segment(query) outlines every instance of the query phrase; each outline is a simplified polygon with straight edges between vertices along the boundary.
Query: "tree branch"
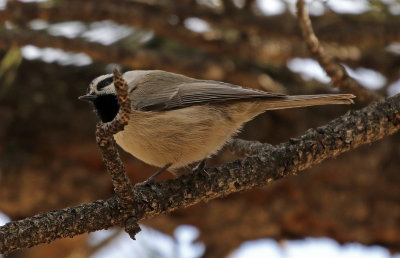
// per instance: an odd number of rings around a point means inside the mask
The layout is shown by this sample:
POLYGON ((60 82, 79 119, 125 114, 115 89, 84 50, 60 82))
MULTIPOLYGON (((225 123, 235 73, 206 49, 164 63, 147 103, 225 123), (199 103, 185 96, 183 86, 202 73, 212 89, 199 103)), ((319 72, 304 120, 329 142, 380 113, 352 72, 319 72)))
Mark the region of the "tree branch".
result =
POLYGON ((191 206, 199 202, 213 199, 233 193, 267 185, 272 181, 298 172, 319 163, 328 158, 333 157, 367 143, 371 143, 396 132, 400 129, 400 93, 384 102, 374 103, 360 110, 350 112, 317 129, 310 129, 302 136, 276 146, 275 150, 248 157, 214 168, 205 169, 209 175, 189 174, 183 175, 178 178, 162 182, 157 184, 158 191, 153 191, 144 186, 134 186, 133 191, 135 198, 130 210, 124 210, 115 196, 109 199, 55 211, 8 223, 0 228, 0 253, 6 253, 15 250, 53 241, 58 238, 69 237, 84 233, 108 228, 115 225, 123 226, 126 220, 133 217, 137 221, 170 212, 176 209, 191 206))
MULTIPOLYGON (((124 210, 131 210, 131 204, 135 202, 135 194, 133 191, 133 187, 126 173, 124 165, 120 158, 113 135, 123 130, 129 121, 131 110, 131 102, 128 96, 128 87, 126 82, 122 77, 118 70, 114 68, 114 77, 113 79, 119 105, 120 105, 119 111, 115 118, 111 122, 105 123, 99 122, 96 127, 96 140, 102 153, 103 159, 107 169, 111 176, 112 182, 114 186, 114 191, 121 205, 124 210)), ((126 231, 131 237, 133 239, 135 239, 135 234, 141 231, 136 218, 132 217, 124 221, 124 227, 126 231)))
POLYGON ((384 99, 383 97, 378 95, 374 92, 368 90, 364 87, 359 84, 353 79, 349 76, 343 66, 336 62, 329 56, 328 56, 323 48, 320 44, 318 39, 315 34, 313 30, 310 18, 308 14, 304 0, 298 0, 297 3, 298 16, 300 25, 302 32, 303 37, 310 51, 318 61, 323 68, 331 79, 333 84, 342 90, 346 92, 352 93, 356 95, 360 101, 369 102, 375 101, 384 99))
POLYGON ((128 86, 116 68, 114 71, 114 86, 117 93, 118 102, 120 106, 118 114, 111 122, 105 123, 99 122, 96 127, 96 142, 101 150, 106 167, 110 173, 114 187, 114 191, 123 203, 128 203, 133 201, 133 195, 131 183, 125 172, 124 166, 119 156, 116 146, 115 140, 113 139, 113 135, 123 130, 128 123, 131 110, 131 102, 128 96, 128 86))

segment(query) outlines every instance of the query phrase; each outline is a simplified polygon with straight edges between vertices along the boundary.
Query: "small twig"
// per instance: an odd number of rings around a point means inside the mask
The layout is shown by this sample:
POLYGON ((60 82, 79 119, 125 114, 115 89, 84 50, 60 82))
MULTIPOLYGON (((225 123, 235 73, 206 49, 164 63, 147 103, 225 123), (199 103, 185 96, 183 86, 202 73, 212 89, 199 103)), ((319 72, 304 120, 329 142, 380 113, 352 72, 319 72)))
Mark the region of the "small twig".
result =
POLYGON ((373 92, 368 90, 359 84, 353 79, 348 75, 346 71, 342 65, 334 61, 324 50, 315 34, 313 30, 311 21, 304 0, 298 0, 297 2, 298 18, 303 37, 307 45, 309 50, 318 61, 323 68, 331 79, 333 84, 342 90, 346 92, 352 93, 356 95, 358 100, 369 103, 369 102, 382 100, 384 98, 373 92))
MULTIPOLYGON (((128 88, 127 84, 117 69, 114 69, 113 73, 114 75, 114 85, 117 95, 118 102, 120 106, 118 114, 111 122, 105 123, 99 122, 96 127, 96 140, 102 153, 103 159, 108 172, 110 173, 115 192, 121 205, 124 210, 129 210, 132 205, 135 196, 133 191, 133 187, 125 171, 125 167, 120 158, 113 135, 123 130, 128 123, 131 110, 131 103, 128 94, 128 88)), ((124 226, 127 233, 134 239, 135 234, 139 232, 140 230, 137 220, 127 219, 124 226)))

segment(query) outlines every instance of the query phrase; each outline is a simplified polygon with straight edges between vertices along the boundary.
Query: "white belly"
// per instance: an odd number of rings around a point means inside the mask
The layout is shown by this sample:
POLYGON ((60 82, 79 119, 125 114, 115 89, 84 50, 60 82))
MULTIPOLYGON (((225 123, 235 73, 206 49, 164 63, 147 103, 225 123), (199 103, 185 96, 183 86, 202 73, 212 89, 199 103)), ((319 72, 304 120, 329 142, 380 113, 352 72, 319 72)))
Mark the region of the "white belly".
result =
MULTIPOLYGON (((240 127, 244 121, 235 121, 224 112, 205 105, 161 112, 149 112, 133 111, 129 123, 124 130, 114 136, 116 141, 123 149, 137 158, 149 164, 160 167, 172 162, 171 168, 179 168, 208 157, 220 149, 232 136, 240 127)), ((247 120, 252 119, 249 116, 247 120)))

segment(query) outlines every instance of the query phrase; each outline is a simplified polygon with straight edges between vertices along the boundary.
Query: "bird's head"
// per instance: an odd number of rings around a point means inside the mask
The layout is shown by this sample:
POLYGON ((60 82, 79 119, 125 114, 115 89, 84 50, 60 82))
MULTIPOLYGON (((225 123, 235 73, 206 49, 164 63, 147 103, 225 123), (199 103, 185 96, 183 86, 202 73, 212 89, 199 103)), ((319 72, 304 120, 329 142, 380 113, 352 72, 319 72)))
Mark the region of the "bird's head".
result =
POLYGON ((87 89, 86 95, 80 96, 78 99, 88 101, 93 103, 97 114, 103 122, 108 122, 112 121, 117 114, 120 107, 118 103, 114 86, 113 81, 113 74, 105 74, 107 75, 102 75, 92 80, 87 89))

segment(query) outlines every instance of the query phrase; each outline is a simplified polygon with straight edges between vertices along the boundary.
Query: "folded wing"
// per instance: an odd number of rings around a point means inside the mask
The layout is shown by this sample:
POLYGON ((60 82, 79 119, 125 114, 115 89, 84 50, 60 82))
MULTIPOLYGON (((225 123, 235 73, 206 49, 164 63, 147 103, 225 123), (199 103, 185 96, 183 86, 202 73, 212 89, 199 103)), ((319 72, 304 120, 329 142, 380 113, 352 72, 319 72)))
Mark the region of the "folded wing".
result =
POLYGON ((183 108, 195 105, 209 104, 216 103, 221 103, 231 101, 248 100, 260 98, 282 99, 286 97, 286 95, 276 93, 272 93, 238 86, 232 84, 214 81, 209 81, 193 80, 195 81, 176 84, 164 82, 163 86, 157 85, 152 85, 152 91, 146 89, 149 85, 144 85, 140 86, 132 92, 133 99, 141 101, 135 101, 134 105, 136 109, 144 111, 163 111, 183 108))

